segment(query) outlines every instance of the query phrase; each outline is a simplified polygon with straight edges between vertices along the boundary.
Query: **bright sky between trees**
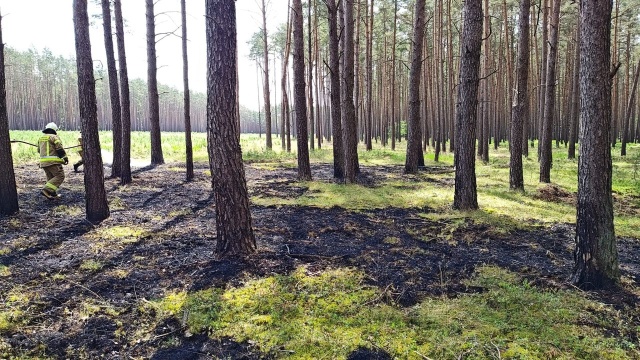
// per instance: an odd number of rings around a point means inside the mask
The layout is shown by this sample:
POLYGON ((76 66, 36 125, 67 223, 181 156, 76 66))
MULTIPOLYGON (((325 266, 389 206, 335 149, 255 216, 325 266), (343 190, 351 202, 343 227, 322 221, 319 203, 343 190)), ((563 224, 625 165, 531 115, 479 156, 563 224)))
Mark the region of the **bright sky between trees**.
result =
MULTIPOLYGON (((32 48, 40 52, 47 47, 53 54, 75 59, 75 49, 72 10, 72 0, 0 0, 0 10, 2 14, 3 39, 6 46, 22 51, 32 48)), ((156 0, 156 34, 175 31, 177 36, 169 35, 157 43, 158 67, 158 81, 182 90, 182 57, 180 40, 180 0, 156 0)), ((262 104, 261 85, 258 85, 255 64, 248 59, 249 49, 248 42, 252 34, 260 30, 262 22, 258 0, 236 0, 237 14, 238 44, 240 88, 240 103, 248 108, 258 110, 258 97, 262 104)), ((187 0, 187 17, 190 87, 192 91, 205 92, 206 85, 205 0, 187 0)), ((147 79, 146 44, 145 0, 122 0, 123 14, 126 24, 126 46, 129 77, 147 79)), ((101 17, 92 19, 91 36, 92 54, 97 67, 107 68, 101 17)), ((281 23, 287 22, 287 0, 268 0, 267 29, 272 32, 281 23)), ((100 6, 89 0, 89 14, 98 16, 101 12, 100 6)), ((280 74, 280 69, 278 65, 275 70, 280 74)), ((273 77, 273 65, 270 72, 273 77)), ((160 34, 157 39, 163 38, 160 34)))

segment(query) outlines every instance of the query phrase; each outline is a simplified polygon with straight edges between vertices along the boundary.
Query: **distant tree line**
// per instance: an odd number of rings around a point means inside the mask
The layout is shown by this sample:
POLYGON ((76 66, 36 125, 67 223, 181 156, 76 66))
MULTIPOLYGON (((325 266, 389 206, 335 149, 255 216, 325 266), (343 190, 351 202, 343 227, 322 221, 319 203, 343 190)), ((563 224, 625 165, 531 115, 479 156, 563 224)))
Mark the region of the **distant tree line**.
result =
MULTIPOLYGON (((9 127, 14 130, 37 130, 49 122, 55 122, 64 129, 77 131, 80 127, 79 118, 77 73, 75 59, 69 59, 55 55, 48 48, 40 51, 34 49, 19 51, 6 47, 5 51, 7 104, 9 127)), ((182 91, 170 86, 159 84, 158 88, 160 96, 160 123, 162 131, 184 131, 184 100, 182 91)), ((131 127, 133 131, 149 131, 147 83, 141 79, 132 79, 129 83, 130 87, 131 127)), ((99 68, 95 70, 99 130, 112 130, 110 96, 106 69, 99 68)), ((191 110, 192 130, 199 132, 206 132, 206 93, 191 92, 191 110)), ((240 111, 241 132, 260 133, 264 132, 264 127, 257 112, 241 106, 240 111)))

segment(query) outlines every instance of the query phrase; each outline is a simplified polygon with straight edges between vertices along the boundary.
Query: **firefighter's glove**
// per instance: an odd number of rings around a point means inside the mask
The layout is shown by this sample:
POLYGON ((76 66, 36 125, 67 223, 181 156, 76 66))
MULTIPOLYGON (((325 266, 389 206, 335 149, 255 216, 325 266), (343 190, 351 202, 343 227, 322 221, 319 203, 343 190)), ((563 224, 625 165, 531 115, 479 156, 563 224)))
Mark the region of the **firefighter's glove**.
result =
POLYGON ((64 166, 65 164, 66 166, 69 162, 69 160, 67 156, 66 156, 62 158, 64 166))

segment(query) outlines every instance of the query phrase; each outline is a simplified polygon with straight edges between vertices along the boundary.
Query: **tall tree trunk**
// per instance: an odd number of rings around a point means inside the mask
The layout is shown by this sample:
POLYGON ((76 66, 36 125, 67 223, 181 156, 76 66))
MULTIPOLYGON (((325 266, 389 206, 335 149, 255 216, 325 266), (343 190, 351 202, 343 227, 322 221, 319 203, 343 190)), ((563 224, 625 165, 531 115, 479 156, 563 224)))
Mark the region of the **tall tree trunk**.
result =
POLYGON ((104 184, 104 177, 98 130, 96 95, 89 31, 89 20, 87 10, 87 0, 73 0, 73 13, 78 81, 79 104, 85 165, 84 175, 86 211, 87 220, 91 222, 100 222, 110 216, 104 184))
POLYGON ((553 7, 550 22, 550 26, 548 58, 546 69, 547 73, 546 78, 544 115, 543 116, 541 141, 539 145, 540 149, 540 182, 546 183, 550 183, 550 175, 552 164, 552 145, 553 127, 555 108, 556 69, 558 37, 559 18, 560 8, 560 0, 553 0, 553 7))
POLYGON ((124 38, 124 26, 121 7, 121 0, 114 0, 114 9, 116 29, 116 35, 118 51, 118 57, 120 80, 121 119, 122 133, 121 168, 121 185, 125 185, 131 183, 132 179, 130 163, 131 129, 131 119, 130 96, 129 83, 124 38))
POLYGON ((421 161, 423 166, 424 162, 421 143, 422 139, 420 116, 420 83, 422 64, 423 41, 425 25, 425 0, 416 0, 414 22, 412 46, 411 65, 409 77, 409 116, 407 124, 408 128, 408 139, 405 166, 404 172, 409 174, 416 173, 421 161))
POLYGON ((579 84, 580 60, 580 24, 576 28, 576 44, 572 86, 573 88, 572 95, 571 114, 570 121, 569 136, 568 159, 575 159, 575 146, 577 141, 579 112, 580 96, 579 84))
POLYGON ((294 86, 294 100, 297 134, 298 178, 303 181, 308 181, 312 178, 309 158, 308 139, 306 99, 305 89, 304 48, 303 19, 302 6, 301 0, 293 0, 293 64, 294 86))
POLYGON ((239 139, 240 133, 238 124, 237 61, 236 19, 235 0, 206 0, 207 69, 207 116, 211 171, 213 178, 213 190, 215 202, 217 239, 216 254, 220 257, 228 255, 244 255, 255 251, 256 245, 252 224, 247 187, 239 139))
POLYGON ((581 32, 580 51, 581 55, 580 78, 581 105, 580 112, 580 147, 577 206, 576 246, 574 257, 576 262, 572 278, 573 283, 584 288, 602 288, 615 284, 619 281, 620 275, 613 219, 612 182, 612 164, 610 147, 611 91, 610 56, 611 14, 612 4, 611 0, 582 0, 580 6, 581 32))
POLYGON ((184 116, 185 138, 186 162, 186 181, 190 181, 194 178, 192 141, 191 136, 190 96, 189 89, 188 66, 187 41, 186 3, 186 0, 181 0, 182 40, 183 66, 184 98, 184 116))
POLYGON ((373 92, 373 61, 372 57, 373 43, 374 6, 374 0, 370 0, 370 8, 368 12, 369 18, 367 19, 366 44, 366 49, 365 54, 366 60, 366 100, 365 141, 367 150, 372 150, 372 142, 373 110, 372 106, 373 98, 372 96, 373 92))
POLYGON ((512 119, 510 141, 510 189, 515 190, 524 191, 524 187, 522 157, 522 151, 523 143, 522 139, 523 131, 523 125, 526 121, 529 115, 528 90, 529 60, 530 56, 529 39, 529 28, 530 0, 520 0, 520 15, 518 21, 518 36, 517 75, 517 85, 515 103, 511 113, 512 119))
POLYGON ((272 150, 271 117, 270 92, 269 83, 269 64, 268 37, 266 21, 266 7, 265 0, 262 0, 262 5, 261 9, 263 24, 262 32, 263 32, 264 65, 263 69, 264 75, 263 88, 265 123, 266 147, 268 150, 272 150))
MULTIPOLYGON (((396 145, 396 134, 395 130, 396 122, 396 68, 396 54, 397 24, 398 0, 394 0, 394 21, 392 43, 391 68, 391 102, 390 106, 391 108, 391 122, 390 127, 391 145, 391 149, 395 151, 396 145)), ((428 141, 425 139, 425 145, 428 141)))
POLYGON ((353 0, 342 0, 344 19, 344 72, 342 75, 342 108, 344 119, 344 126, 345 166, 345 178, 348 183, 356 183, 356 176, 359 172, 359 168, 357 147, 358 143, 357 124, 357 120, 355 117, 355 110, 353 98, 354 76, 354 45, 353 0))
POLYGON ((536 127, 536 136, 539 141, 537 151, 539 163, 541 159, 541 145, 542 143, 541 134, 543 130, 543 117, 545 108, 547 79, 548 49, 548 20, 549 16, 548 3, 554 0, 541 0, 542 14, 542 28, 543 32, 542 37, 542 57, 538 63, 540 71, 539 80, 540 78, 540 85, 538 95, 538 105, 536 127))
POLYGON ((2 37, 2 29, 1 25, 2 17, 0 14, 0 167, 4 170, 0 172, 0 200, 0 215, 11 215, 19 212, 18 198, 13 165, 12 155, 9 131, 9 126, 7 110, 6 82, 5 73, 5 58, 4 45, 2 37))
POLYGON ((288 70, 288 65, 290 53, 291 41, 291 17, 290 4, 291 0, 288 0, 287 9, 287 17, 286 38, 284 52, 282 60, 282 74, 281 83, 282 103, 282 107, 281 111, 282 115, 281 126, 281 146, 282 150, 287 150, 286 139, 286 124, 288 123, 290 114, 289 107, 289 101, 287 88, 288 70))
POLYGON ((154 0, 146 0, 146 17, 147 39, 147 50, 148 72, 147 83, 148 87, 149 115, 150 130, 151 134, 151 165, 157 165, 164 164, 163 152, 161 145, 161 138, 159 114, 159 99, 157 79, 157 63, 155 43, 155 29, 154 6, 154 0))
POLYGON ((628 103, 625 115, 625 120, 623 124, 622 131, 621 156, 626 156, 627 154, 626 150, 628 139, 628 135, 630 132, 630 127, 632 110, 634 106, 637 88, 638 80, 640 73, 640 63, 638 63, 635 72, 632 89, 628 99, 628 103))
POLYGON ((121 177, 122 163, 122 134, 121 111, 120 96, 118 86, 118 77, 115 60, 112 32, 110 0, 102 0, 102 9, 104 33, 106 55, 109 83, 109 89, 111 106, 112 118, 113 150, 113 161, 111 169, 111 177, 121 177))
POLYGON ((345 177, 344 160, 344 153, 342 132, 340 98, 341 94, 340 85, 339 43, 337 15, 338 17, 338 12, 336 0, 327 0, 329 36, 330 75, 331 87, 330 91, 331 103, 331 112, 333 145, 334 171, 334 178, 341 180, 345 177))
POLYGON ((475 131, 476 127, 480 63, 483 21, 482 0, 465 0, 463 7, 464 24, 461 38, 458 94, 457 98, 455 154, 454 161, 455 171, 454 208, 460 210, 472 210, 478 208, 475 170, 475 131))
MULTIPOLYGON (((442 58, 443 50, 441 46, 435 46, 435 75, 435 90, 437 95, 436 100, 436 117, 434 123, 435 127, 433 133, 435 146, 434 151, 434 161, 438 163, 441 150, 441 136, 443 129, 441 128, 444 105, 443 106, 444 96, 442 96, 442 90, 444 85, 441 78, 442 58)), ((442 38, 442 13, 443 0, 436 1, 434 12, 435 12, 434 31, 434 44, 440 43, 442 38)))
POLYGON ((308 118, 310 147, 312 151, 315 147, 315 137, 314 114, 313 91, 313 62, 312 49, 313 51, 312 42, 312 29, 311 24, 312 20, 311 13, 311 9, 312 5, 310 0, 307 4, 308 5, 307 12, 308 16, 308 20, 307 24, 308 34, 307 42, 308 46, 307 52, 308 56, 308 67, 307 71, 308 81, 307 85, 308 97, 308 118))
POLYGON ((489 9, 489 0, 485 0, 484 5, 484 42, 483 46, 485 47, 483 62, 483 100, 481 108, 482 108, 482 153, 481 158, 483 163, 487 164, 489 160, 490 129, 490 118, 491 114, 490 110, 491 100, 491 95, 490 91, 492 87, 489 86, 490 79, 489 74, 492 64, 490 59, 491 55, 491 19, 489 9))

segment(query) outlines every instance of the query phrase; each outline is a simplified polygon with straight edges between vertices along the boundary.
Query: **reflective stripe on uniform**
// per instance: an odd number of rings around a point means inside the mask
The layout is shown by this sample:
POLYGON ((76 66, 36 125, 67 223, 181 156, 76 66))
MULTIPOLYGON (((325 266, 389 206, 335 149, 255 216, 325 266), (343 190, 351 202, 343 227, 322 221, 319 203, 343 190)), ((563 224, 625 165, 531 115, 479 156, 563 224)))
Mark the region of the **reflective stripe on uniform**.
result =
POLYGON ((54 191, 55 193, 58 189, 58 187, 54 185, 49 182, 48 181, 45 185, 45 188, 48 188, 54 191))
MULTIPOLYGON (((51 154, 50 144, 51 136, 49 135, 43 135, 38 139, 39 144, 40 156, 40 164, 42 165, 63 164, 64 162, 60 157, 51 154), (46 148, 43 146, 46 145, 46 148)), ((60 144, 61 147, 62 144, 60 140, 58 139, 54 140, 54 145, 60 144)))

